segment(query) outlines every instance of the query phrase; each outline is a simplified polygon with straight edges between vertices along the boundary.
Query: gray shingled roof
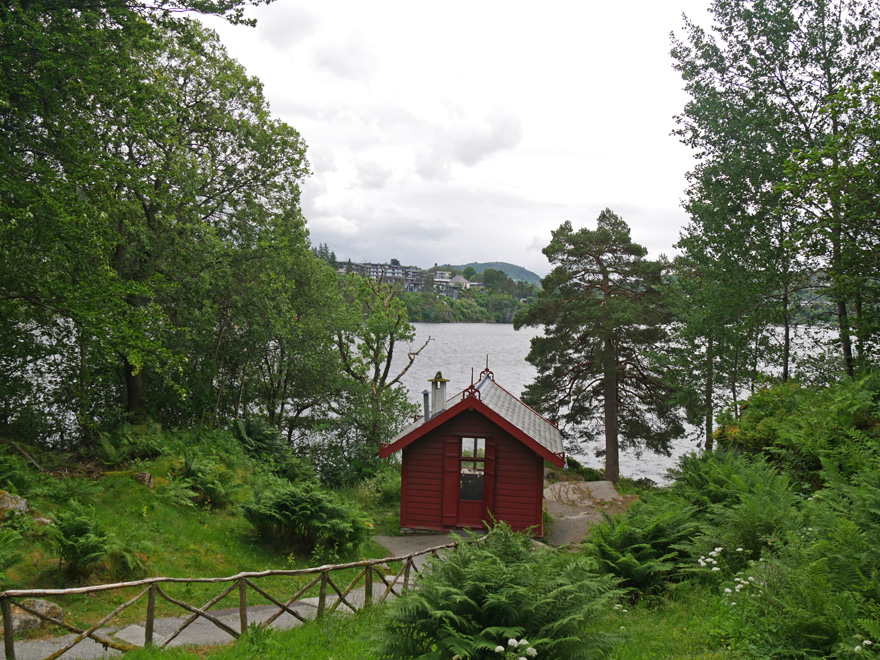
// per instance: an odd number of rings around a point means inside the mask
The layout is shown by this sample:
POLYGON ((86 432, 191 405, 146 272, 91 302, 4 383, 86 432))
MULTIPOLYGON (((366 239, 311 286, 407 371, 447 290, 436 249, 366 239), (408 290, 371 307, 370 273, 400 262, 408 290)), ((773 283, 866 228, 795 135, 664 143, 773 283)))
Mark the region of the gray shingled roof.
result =
MULTIPOLYGON (((480 394, 480 399, 484 404, 552 453, 561 455, 564 451, 561 431, 516 397, 497 384, 490 375, 485 375, 475 386, 480 394)), ((422 417, 406 428, 391 441, 392 444, 415 430, 427 420, 422 417)), ((447 400, 446 409, 452 408, 464 399, 469 390, 464 390, 447 400)))

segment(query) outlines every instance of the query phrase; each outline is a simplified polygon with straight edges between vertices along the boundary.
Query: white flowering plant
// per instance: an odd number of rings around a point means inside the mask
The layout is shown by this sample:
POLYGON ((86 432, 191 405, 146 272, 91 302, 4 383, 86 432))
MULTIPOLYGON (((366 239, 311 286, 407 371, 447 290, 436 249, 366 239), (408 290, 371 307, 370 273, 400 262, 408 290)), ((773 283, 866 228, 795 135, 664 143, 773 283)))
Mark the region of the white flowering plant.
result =
POLYGON ((494 657, 498 660, 527 660, 538 657, 538 653, 535 647, 529 642, 525 638, 519 639, 512 637, 507 640, 505 644, 500 644, 495 647, 494 652, 494 657))

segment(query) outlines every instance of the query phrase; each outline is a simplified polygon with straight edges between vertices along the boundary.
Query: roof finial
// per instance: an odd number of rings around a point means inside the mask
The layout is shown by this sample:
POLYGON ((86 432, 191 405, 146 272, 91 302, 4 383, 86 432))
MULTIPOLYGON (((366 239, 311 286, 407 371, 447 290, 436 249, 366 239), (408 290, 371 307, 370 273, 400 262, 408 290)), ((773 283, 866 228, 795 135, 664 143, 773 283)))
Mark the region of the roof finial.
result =
POLYGON ((486 368, 481 372, 480 376, 481 380, 487 376, 494 382, 494 376, 493 372, 489 368, 489 356, 487 353, 486 360, 486 368))

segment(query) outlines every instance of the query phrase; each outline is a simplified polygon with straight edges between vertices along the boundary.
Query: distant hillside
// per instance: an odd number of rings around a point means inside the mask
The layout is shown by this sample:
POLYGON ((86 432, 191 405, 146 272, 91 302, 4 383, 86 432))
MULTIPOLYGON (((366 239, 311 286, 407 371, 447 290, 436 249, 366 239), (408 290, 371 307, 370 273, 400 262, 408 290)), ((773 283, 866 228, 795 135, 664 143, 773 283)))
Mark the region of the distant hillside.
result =
POLYGON ((502 271, 512 280, 520 281, 533 284, 540 286, 541 279, 537 274, 522 267, 505 262, 489 262, 479 263, 474 262, 461 265, 445 265, 439 268, 455 268, 461 270, 469 266, 473 267, 477 273, 481 272, 486 269, 493 269, 502 271))

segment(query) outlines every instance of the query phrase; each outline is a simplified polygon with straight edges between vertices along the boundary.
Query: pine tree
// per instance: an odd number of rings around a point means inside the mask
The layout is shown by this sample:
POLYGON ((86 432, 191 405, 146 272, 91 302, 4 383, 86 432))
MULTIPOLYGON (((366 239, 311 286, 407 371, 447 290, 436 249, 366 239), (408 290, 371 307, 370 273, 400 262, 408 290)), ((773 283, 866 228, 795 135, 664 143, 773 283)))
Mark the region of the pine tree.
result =
POLYGON ((568 221, 552 233, 552 241, 543 251, 555 268, 542 282, 543 288, 534 304, 516 314, 515 327, 544 325, 544 336, 533 338, 528 360, 538 368, 539 376, 526 390, 525 400, 538 409, 560 419, 579 442, 593 440, 604 429, 606 468, 606 479, 619 480, 619 447, 668 453, 669 442, 684 432, 670 403, 671 390, 649 360, 651 352, 662 345, 667 336, 663 324, 665 316, 659 291, 662 264, 645 259, 647 249, 631 241, 629 226, 608 208, 599 215, 597 229, 574 230, 568 221))

